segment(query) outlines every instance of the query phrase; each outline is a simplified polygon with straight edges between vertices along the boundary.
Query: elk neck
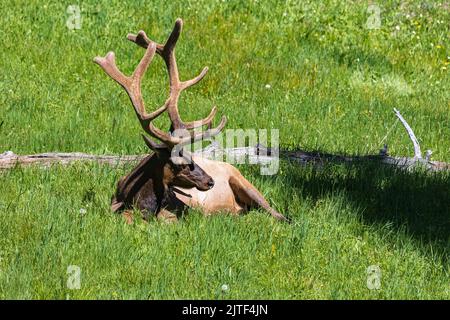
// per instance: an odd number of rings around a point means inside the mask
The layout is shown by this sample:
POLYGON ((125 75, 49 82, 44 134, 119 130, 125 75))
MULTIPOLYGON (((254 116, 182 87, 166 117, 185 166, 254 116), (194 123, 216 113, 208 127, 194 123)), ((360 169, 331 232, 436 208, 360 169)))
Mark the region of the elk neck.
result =
POLYGON ((169 183, 173 178, 167 170, 165 170, 165 161, 157 156, 154 152, 146 157, 126 176, 119 181, 117 189, 116 197, 118 200, 131 205, 137 198, 151 197, 155 207, 159 206, 162 200, 165 196, 167 192, 169 183))

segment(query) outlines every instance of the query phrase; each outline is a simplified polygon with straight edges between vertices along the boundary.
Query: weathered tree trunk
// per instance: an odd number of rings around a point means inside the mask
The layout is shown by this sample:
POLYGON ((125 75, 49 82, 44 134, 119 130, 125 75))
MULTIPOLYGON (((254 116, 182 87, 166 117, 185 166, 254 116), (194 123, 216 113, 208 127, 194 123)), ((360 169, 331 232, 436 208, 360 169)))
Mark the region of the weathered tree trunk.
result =
MULTIPOLYGON (((428 161, 423 159, 400 157, 393 157, 385 155, 349 156, 338 155, 298 150, 299 151, 280 151, 278 156, 282 159, 287 159, 302 164, 309 164, 320 166, 330 162, 337 163, 355 163, 367 161, 409 169, 413 168, 417 166, 422 166, 432 171, 446 170, 450 170, 450 163, 434 161, 428 161)), ((22 166, 35 165, 46 167, 56 163, 64 165, 79 161, 95 162, 112 165, 117 165, 129 162, 137 162, 147 155, 126 155, 122 156, 106 155, 93 155, 81 153, 46 153, 30 155, 17 155, 9 151, 0 155, 0 169, 8 169, 20 164, 22 166)), ((235 158, 246 157, 250 163, 267 164, 275 159, 271 150, 263 147, 252 147, 221 149, 213 145, 195 153, 207 158, 225 160, 229 155, 235 158)))
POLYGON ((103 155, 93 155, 82 153, 45 153, 29 155, 17 155, 9 151, 0 155, 0 169, 6 169, 11 168, 17 165, 25 166, 34 165, 38 165, 43 167, 47 167, 56 163, 66 165, 78 161, 86 161, 102 163, 113 165, 117 165, 123 163, 141 160, 146 155, 125 156, 103 155))

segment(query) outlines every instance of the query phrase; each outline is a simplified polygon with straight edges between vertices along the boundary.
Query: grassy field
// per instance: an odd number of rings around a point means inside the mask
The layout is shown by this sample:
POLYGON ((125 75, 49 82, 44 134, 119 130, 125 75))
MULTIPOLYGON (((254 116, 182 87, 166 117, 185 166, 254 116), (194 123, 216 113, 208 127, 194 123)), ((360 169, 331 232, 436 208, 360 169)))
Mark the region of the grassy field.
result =
MULTIPOLYGON (((183 94, 180 103, 181 116, 187 120, 204 117, 215 103, 229 119, 228 128, 279 128, 281 149, 301 149, 348 154, 374 154, 387 142, 392 155, 412 156, 412 144, 391 110, 397 107, 415 130, 423 149, 432 149, 433 159, 450 162, 450 38, 450 3, 445 1, 379 1, 380 27, 369 30, 365 25, 377 18, 368 1, 154 1, 86 1, 80 2, 4 1, 0 18, 0 153, 9 149, 19 154, 54 151, 105 154, 134 154, 147 152, 136 117, 125 93, 92 62, 92 57, 114 50, 120 68, 130 74, 144 51, 124 39, 127 33, 144 29, 151 39, 163 42, 178 16, 186 23, 176 51, 182 79, 192 78, 207 64, 211 71, 201 83, 183 94), (73 31, 66 26, 68 5, 80 5, 82 21, 81 28, 73 31)), ((130 170, 130 166, 111 167, 85 163, 48 169, 16 168, 0 173, 0 298, 109 299, 211 298, 216 299, 264 298, 285 299, 450 299, 450 173, 405 172, 369 164, 356 167, 330 165, 320 169, 300 166, 283 161, 276 176, 260 176, 258 166, 240 165, 239 169, 258 187, 276 209, 294 219, 291 225, 278 223, 257 210, 239 218, 221 215, 207 219, 194 210, 178 224, 168 225, 154 221, 147 224, 139 220, 130 226, 109 211, 109 203, 119 177, 130 170), (81 289, 69 289, 67 268, 73 264, 81 269, 81 289), (368 289, 373 277, 366 270, 373 265, 381 270, 380 289, 368 289)), ((167 97, 167 75, 161 59, 154 59, 142 86, 148 109, 161 105, 167 97)), ((158 119, 157 125, 167 127, 168 119, 158 119)))

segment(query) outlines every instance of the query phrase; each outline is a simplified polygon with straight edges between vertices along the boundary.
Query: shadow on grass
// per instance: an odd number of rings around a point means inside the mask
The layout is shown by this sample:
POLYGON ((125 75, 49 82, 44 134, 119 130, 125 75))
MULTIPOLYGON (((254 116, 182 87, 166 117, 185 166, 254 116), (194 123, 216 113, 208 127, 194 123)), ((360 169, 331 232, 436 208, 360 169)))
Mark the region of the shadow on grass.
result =
POLYGON ((434 249, 443 255, 446 261, 450 260, 450 172, 427 172, 423 170, 409 171, 386 165, 366 161, 350 165, 328 164, 322 168, 301 168, 292 171, 282 177, 284 185, 288 188, 297 189, 302 197, 308 197, 317 200, 331 194, 343 193, 355 208, 362 208, 362 218, 365 223, 372 224, 381 224, 390 223, 398 230, 406 230, 407 234, 425 244, 432 244, 434 249))

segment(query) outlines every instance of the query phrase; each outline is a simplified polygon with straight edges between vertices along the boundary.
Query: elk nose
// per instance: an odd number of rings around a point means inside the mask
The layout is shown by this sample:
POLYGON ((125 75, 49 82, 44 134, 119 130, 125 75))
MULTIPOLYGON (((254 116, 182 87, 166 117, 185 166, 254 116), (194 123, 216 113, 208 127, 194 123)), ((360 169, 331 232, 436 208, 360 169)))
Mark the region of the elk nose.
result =
POLYGON ((212 180, 209 180, 207 184, 210 189, 213 187, 215 183, 214 184, 214 180, 210 179, 212 180))

